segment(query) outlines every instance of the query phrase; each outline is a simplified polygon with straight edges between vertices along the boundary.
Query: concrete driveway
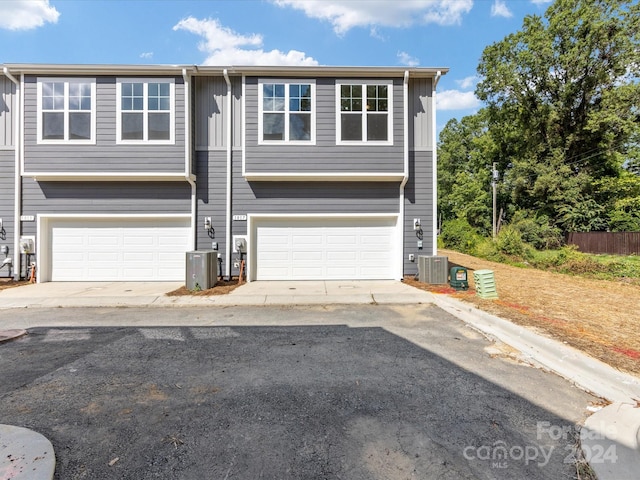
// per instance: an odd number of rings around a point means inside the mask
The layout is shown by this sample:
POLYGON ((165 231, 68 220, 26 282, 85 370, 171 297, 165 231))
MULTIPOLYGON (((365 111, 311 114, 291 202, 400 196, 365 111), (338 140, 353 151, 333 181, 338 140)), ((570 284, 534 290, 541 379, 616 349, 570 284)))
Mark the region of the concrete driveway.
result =
POLYGON ((433 296, 429 293, 414 288, 399 281, 382 280, 380 281, 301 281, 293 282, 260 281, 244 284, 227 295, 207 296, 190 296, 168 297, 164 294, 182 286, 182 282, 50 282, 11 288, 0 291, 0 308, 51 307, 76 307, 81 306, 92 307, 129 306, 231 305, 334 304, 366 304, 370 303, 387 304, 410 304, 429 303, 433 301, 433 296))

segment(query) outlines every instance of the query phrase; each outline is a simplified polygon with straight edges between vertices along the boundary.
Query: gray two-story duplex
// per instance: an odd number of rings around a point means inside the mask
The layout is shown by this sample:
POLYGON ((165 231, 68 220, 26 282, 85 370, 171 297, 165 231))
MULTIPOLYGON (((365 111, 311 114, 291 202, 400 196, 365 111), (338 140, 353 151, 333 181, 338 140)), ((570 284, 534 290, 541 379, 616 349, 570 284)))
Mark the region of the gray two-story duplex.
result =
POLYGON ((417 271, 417 256, 436 254, 436 166, 435 87, 447 68, 353 67, 253 67, 4 64, 0 82, 0 246, 7 245, 16 277, 27 274, 26 263, 36 262, 37 281, 177 281, 185 279, 185 251, 216 249, 220 254, 223 276, 237 275, 240 256, 235 247, 237 239, 245 239, 247 280, 398 279, 417 271))

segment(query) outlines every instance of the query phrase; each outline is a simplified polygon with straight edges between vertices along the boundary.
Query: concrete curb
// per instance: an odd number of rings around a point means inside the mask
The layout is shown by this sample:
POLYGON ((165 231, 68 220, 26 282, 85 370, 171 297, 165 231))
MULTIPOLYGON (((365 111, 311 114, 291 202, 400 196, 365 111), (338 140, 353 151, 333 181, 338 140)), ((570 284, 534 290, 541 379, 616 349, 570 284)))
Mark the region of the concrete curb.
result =
POLYGON ((52 480, 55 469, 55 456, 53 446, 43 435, 25 428, 7 425, 0 425, 0 478, 16 480, 52 480))
POLYGON ((10 330, 0 330, 0 344, 6 342, 19 338, 25 335, 27 335, 27 331, 23 329, 12 329, 10 330))
POLYGON ((440 295, 434 295, 434 304, 485 334, 501 341, 519 350, 523 355, 523 360, 556 373, 583 389, 608 400, 635 405, 640 396, 640 379, 620 371, 573 348, 556 340, 536 334, 530 330, 490 314, 457 300, 440 295))
POLYGON ((588 418, 580 434, 583 453, 599 480, 637 480, 640 470, 640 410, 637 406, 617 402, 603 408, 588 418))

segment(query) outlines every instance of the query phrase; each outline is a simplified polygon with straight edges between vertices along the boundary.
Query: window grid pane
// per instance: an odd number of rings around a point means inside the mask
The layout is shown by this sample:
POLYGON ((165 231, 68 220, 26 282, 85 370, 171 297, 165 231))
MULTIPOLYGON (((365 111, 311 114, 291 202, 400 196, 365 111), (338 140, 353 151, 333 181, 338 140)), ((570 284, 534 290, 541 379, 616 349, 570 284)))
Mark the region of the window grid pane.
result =
POLYGON ((263 112, 281 112, 285 110, 285 95, 284 84, 263 84, 263 112))
POLYGON ((64 110, 64 82, 42 82, 42 110, 64 110))
POLYGON ((299 85, 295 84, 290 86, 290 103, 289 110, 293 112, 293 111, 302 112, 311 112, 311 87, 309 84, 305 84, 299 85))
POLYGON ((121 86, 122 91, 121 108, 122 110, 137 111, 142 111, 144 103, 143 88, 143 83, 122 83, 121 86))
POLYGON ((82 83, 69 83, 69 110, 80 110, 91 111, 91 88, 90 84, 82 83))
POLYGON ((358 85, 341 85, 341 111, 347 112, 351 111, 356 112, 362 111, 362 86, 358 85))
POLYGON ((169 111, 170 102, 169 83, 149 83, 148 90, 148 109, 156 111, 169 111))

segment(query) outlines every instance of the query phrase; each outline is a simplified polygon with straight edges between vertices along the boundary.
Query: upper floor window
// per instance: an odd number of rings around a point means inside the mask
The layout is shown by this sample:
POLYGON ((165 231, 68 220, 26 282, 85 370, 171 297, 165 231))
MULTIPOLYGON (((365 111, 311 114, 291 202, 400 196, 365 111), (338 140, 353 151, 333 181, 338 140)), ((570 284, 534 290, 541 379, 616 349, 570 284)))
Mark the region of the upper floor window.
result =
POLYGON ((392 94, 393 90, 392 83, 388 81, 371 83, 360 82, 336 83, 337 109, 337 142, 342 144, 368 142, 386 144, 392 144, 392 94))
POLYGON ((38 143, 95 143, 95 79, 85 79, 39 78, 37 83, 38 95, 37 107, 38 111, 38 143))
POLYGON ((315 143, 315 83, 310 81, 299 82, 295 81, 267 80, 259 80, 259 143, 263 144, 272 143, 278 143, 311 144, 315 143))
POLYGON ((117 139, 118 143, 137 143, 141 142, 156 143, 174 143, 174 116, 175 112, 174 101, 175 92, 173 79, 118 79, 117 84, 117 139))

